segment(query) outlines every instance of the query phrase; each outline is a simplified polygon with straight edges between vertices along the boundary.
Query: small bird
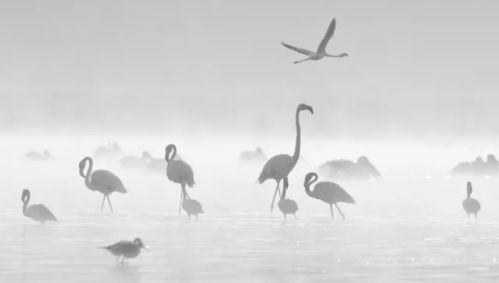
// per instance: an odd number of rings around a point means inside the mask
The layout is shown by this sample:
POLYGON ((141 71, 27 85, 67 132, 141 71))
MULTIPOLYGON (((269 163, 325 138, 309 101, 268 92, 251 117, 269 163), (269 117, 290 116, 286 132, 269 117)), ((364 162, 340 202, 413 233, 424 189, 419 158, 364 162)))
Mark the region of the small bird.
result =
POLYGON ((472 189, 472 185, 471 182, 467 182, 467 197, 462 203, 462 205, 464 209, 468 216, 468 217, 474 213, 475 219, 477 219, 477 215, 481 207, 480 203, 475 199, 471 198, 472 189))
POLYGON ((103 208, 106 197, 110 208, 112 212, 113 210, 109 197, 112 192, 127 193, 127 191, 119 177, 109 171, 105 170, 100 170, 92 171, 93 167, 93 159, 89 157, 85 157, 80 161, 79 166, 79 175, 85 179, 85 184, 87 188, 93 191, 100 191, 103 195, 103 199, 101 205, 101 212, 103 208), (88 162, 88 168, 85 174, 84 170, 88 162))
POLYGON ((293 214, 296 220, 297 219, 296 214, 299 208, 295 200, 287 199, 286 198, 287 187, 284 187, 283 190, 280 201, 278 202, 278 206, 283 214, 285 224, 287 221, 287 214, 293 214))
POLYGON ((349 55, 346 53, 342 53, 338 55, 334 55, 326 53, 326 47, 329 41, 333 36, 335 29, 336 21, 334 17, 328 28, 326 33, 319 46, 316 52, 301 48, 297 47, 281 42, 281 44, 287 48, 302 54, 308 56, 308 58, 298 61, 294 61, 295 64, 303 62, 309 60, 315 60, 313 61, 319 60, 325 57, 346 57, 349 55))
POLYGON ((332 182, 320 182, 315 185, 313 192, 310 189, 311 184, 318 180, 318 176, 316 173, 312 172, 306 175, 304 185, 306 193, 311 197, 321 200, 329 205, 332 219, 334 220, 333 210, 332 205, 334 204, 337 209, 343 218, 344 220, 345 217, 341 210, 336 203, 341 202, 350 203, 354 204, 355 202, 352 196, 348 194, 345 190, 338 185, 332 182))
POLYGON ((196 200, 192 199, 189 199, 185 198, 182 203, 182 207, 184 210, 188 215, 189 220, 191 219, 191 215, 193 215, 197 218, 195 219, 198 220, 198 214, 204 213, 201 203, 196 200))
POLYGON ((111 245, 110 246, 100 247, 107 250, 116 257, 116 263, 124 264, 128 258, 132 258, 137 257, 140 253, 142 248, 147 249, 148 248, 144 244, 140 238, 136 238, 132 241, 128 241, 124 240, 111 245))
POLYGON ((30 198, 30 191, 27 189, 23 189, 21 199, 23 203, 23 213, 25 216, 30 218, 43 224, 44 222, 49 221, 57 221, 57 220, 53 213, 46 207, 42 204, 40 204, 28 205, 30 198))

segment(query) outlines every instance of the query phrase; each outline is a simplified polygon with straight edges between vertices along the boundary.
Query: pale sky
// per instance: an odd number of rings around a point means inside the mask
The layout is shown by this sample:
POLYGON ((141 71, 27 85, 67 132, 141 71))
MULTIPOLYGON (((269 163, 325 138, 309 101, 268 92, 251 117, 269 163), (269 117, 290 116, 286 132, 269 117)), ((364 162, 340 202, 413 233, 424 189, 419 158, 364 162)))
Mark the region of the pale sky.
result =
POLYGON ((0 131, 149 132, 217 132, 237 135, 278 133, 293 134, 293 113, 297 103, 304 102, 313 106, 317 114, 303 118, 309 135, 342 137, 429 136, 497 136, 499 127, 499 70, 499 2, 495 1, 260 1, 128 1, 90 0, 31 1, 0 1, 0 131), (348 52, 350 57, 341 59, 331 58, 295 65, 291 63, 304 57, 281 46, 280 41, 315 50, 333 16, 337 21, 336 32, 328 47, 330 53, 348 52))

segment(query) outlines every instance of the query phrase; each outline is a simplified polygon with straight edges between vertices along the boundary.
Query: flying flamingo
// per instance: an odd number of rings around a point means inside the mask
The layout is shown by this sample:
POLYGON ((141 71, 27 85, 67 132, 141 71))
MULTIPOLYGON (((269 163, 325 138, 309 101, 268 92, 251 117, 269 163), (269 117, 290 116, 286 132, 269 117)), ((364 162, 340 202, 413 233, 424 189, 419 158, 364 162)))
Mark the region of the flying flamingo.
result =
POLYGON ((177 152, 176 146, 173 144, 169 144, 165 149, 165 160, 167 163, 166 174, 168 179, 173 182, 181 185, 180 203, 178 212, 180 215, 182 204, 185 200, 190 198, 186 190, 186 185, 191 188, 193 187, 195 183, 192 168, 185 162, 181 160, 174 160, 177 152))
POLYGON ((282 45, 292 50, 305 55, 309 57, 298 61, 294 61, 295 64, 303 62, 309 60, 315 60, 313 61, 319 60, 325 57, 347 57, 348 55, 347 53, 343 53, 336 55, 328 54, 326 51, 326 47, 329 41, 332 37, 334 33, 336 22, 334 17, 329 26, 327 31, 318 48, 316 52, 301 48, 297 47, 281 42, 282 45))
POLYGON ((290 199, 286 199, 286 197, 287 187, 284 187, 283 190, 280 201, 278 202, 278 206, 281 211, 283 214, 284 218, 284 222, 287 222, 287 217, 286 219, 287 214, 293 214, 296 220, 296 212, 299 209, 297 204, 296 201, 290 199))
POLYGON ((474 214, 476 220, 477 218, 477 214, 481 207, 480 203, 475 199, 471 198, 472 189, 472 185, 470 181, 467 184, 467 197, 462 203, 462 205, 464 209, 468 216, 468 217, 472 214, 474 214))
POLYGON ((30 198, 30 192, 27 188, 22 191, 22 195, 21 199, 23 203, 23 213, 25 216, 30 218, 43 224, 44 222, 49 221, 57 221, 56 217, 53 214, 47 207, 42 204, 40 204, 28 205, 30 198))
POLYGON ((103 194, 103 198, 101 206, 101 212, 103 209, 105 199, 107 199, 111 212, 113 209, 109 197, 109 195, 115 191, 121 193, 128 193, 124 186, 120 178, 111 172, 106 170, 97 170, 92 172, 93 164, 93 160, 89 157, 85 157, 80 161, 79 166, 79 173, 85 180, 85 184, 87 188, 93 191, 98 191, 103 194), (83 172, 88 162, 89 165, 86 174, 83 172))
POLYGON ((311 197, 321 200, 326 203, 329 204, 332 218, 334 221, 333 208, 333 203, 343 218, 344 220, 345 217, 341 210, 336 203, 341 202, 350 203, 354 204, 355 202, 352 196, 348 194, 345 190, 338 185, 332 182, 320 182, 315 185, 313 191, 310 190, 310 186, 318 179, 318 175, 314 172, 306 174, 304 185, 306 193, 311 197))
POLYGON ((277 182, 274 194, 271 204, 270 210, 273 211, 274 204, 277 193, 280 195, 280 191, 279 184, 282 179, 284 187, 288 188, 288 176, 291 171, 295 166, 298 160, 300 155, 301 137, 301 130, 299 120, 299 112, 306 110, 313 114, 313 108, 305 104, 301 104, 297 107, 295 116, 296 130, 296 139, 295 148, 293 156, 285 154, 276 155, 267 161, 262 170, 258 179, 258 181, 260 184, 264 182, 269 179, 273 179, 277 182))

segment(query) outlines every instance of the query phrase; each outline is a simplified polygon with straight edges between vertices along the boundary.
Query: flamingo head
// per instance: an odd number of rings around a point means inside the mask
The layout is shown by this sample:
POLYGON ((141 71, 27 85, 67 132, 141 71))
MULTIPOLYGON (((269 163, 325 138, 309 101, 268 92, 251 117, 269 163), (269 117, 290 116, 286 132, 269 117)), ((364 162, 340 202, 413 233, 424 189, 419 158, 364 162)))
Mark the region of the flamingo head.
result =
POLYGON ((174 159, 176 152, 176 146, 173 144, 169 144, 165 149, 165 160, 168 162, 173 159, 174 159), (173 151, 173 155, 172 153, 173 151))
POLYGON ((301 103, 303 104, 299 104, 298 109, 298 111, 302 111, 306 110, 313 114, 314 114, 313 108, 311 106, 301 103))
POLYGON ((470 196, 472 192, 472 186, 471 182, 467 182, 467 195, 470 196))
POLYGON ((306 187, 309 186, 318 179, 318 175, 314 172, 311 172, 309 173, 305 176, 304 186, 305 185, 306 187))
POLYGON ((29 201, 30 195, 30 191, 27 189, 23 189, 21 199, 23 203, 27 202, 28 199, 29 201))
POLYGON ((79 164, 79 172, 80 176, 82 176, 83 178, 87 178, 86 177, 83 172, 85 168, 87 162, 91 161, 91 158, 90 157, 86 157, 82 159, 79 164))

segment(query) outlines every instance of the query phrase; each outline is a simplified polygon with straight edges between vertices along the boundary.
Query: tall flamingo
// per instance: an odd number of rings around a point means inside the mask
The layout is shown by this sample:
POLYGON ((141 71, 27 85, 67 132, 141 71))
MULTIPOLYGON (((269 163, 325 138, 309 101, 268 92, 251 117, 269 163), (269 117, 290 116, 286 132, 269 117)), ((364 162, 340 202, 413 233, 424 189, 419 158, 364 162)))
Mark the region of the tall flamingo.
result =
POLYGON ((43 224, 44 222, 49 221, 57 221, 56 217, 53 214, 47 207, 42 204, 40 204, 28 205, 30 198, 30 191, 27 189, 23 189, 21 199, 23 203, 23 215, 30 218, 43 224))
POLYGON ((190 198, 186 190, 186 185, 191 188, 195 185, 192 167, 182 160, 175 160, 177 149, 174 144, 169 144, 165 149, 165 160, 167 163, 166 174, 168 179, 173 182, 181 185, 181 189, 180 202, 178 213, 180 214, 182 206, 183 201, 190 198))
POLYGON ((318 174, 311 172, 306 175, 304 185, 306 193, 311 197, 321 200, 329 205, 332 219, 334 220, 333 209, 333 203, 343 218, 344 220, 345 217, 341 210, 336 203, 341 202, 350 203, 354 204, 355 202, 352 196, 348 194, 345 190, 335 183, 331 182, 320 182, 315 185, 313 191, 310 190, 310 186, 318 179, 318 174))
POLYGON ((93 191, 98 191, 102 193, 103 197, 101 205, 101 210, 102 212, 105 200, 106 198, 112 212, 113 210, 109 197, 112 192, 127 193, 127 191, 119 177, 109 171, 105 170, 97 170, 92 172, 93 164, 93 159, 89 157, 85 157, 80 161, 79 166, 79 173, 85 180, 85 184, 87 188, 93 191), (88 162, 89 165, 86 174, 83 172, 88 162))
POLYGON ((272 179, 276 181, 276 186, 273 198, 271 204, 270 210, 273 211, 274 204, 276 196, 280 191, 279 184, 282 179, 284 187, 288 187, 288 176, 291 171, 295 166, 300 156, 301 136, 301 130, 300 126, 299 117, 300 112, 306 110, 313 114, 314 112, 312 107, 305 104, 299 104, 296 110, 295 118, 296 130, 296 137, 295 148, 293 156, 285 154, 276 155, 267 161, 262 170, 258 179, 258 181, 260 184, 264 182, 269 179, 272 179))
POLYGON ((343 53, 336 55, 328 54, 326 51, 326 47, 329 41, 332 37, 334 33, 336 22, 334 17, 328 28, 326 33, 319 46, 316 52, 301 48, 297 47, 281 42, 281 44, 287 48, 302 54, 308 56, 308 58, 298 61, 294 61, 295 64, 303 62, 309 60, 315 60, 313 61, 319 60, 325 57, 347 57, 348 55, 347 53, 343 53))
POLYGON ((468 216, 468 217, 472 214, 474 214, 475 218, 476 220, 477 218, 477 214, 481 208, 481 206, 479 202, 475 199, 471 198, 472 189, 472 185, 470 181, 467 184, 467 197, 462 203, 462 205, 464 209, 468 216))
POLYGON ((283 213, 284 221, 285 223, 287 220, 287 214, 293 214, 296 220, 296 213, 299 209, 297 204, 296 201, 289 199, 286 198, 287 187, 284 187, 283 190, 280 201, 278 202, 278 206, 282 213, 283 213))

